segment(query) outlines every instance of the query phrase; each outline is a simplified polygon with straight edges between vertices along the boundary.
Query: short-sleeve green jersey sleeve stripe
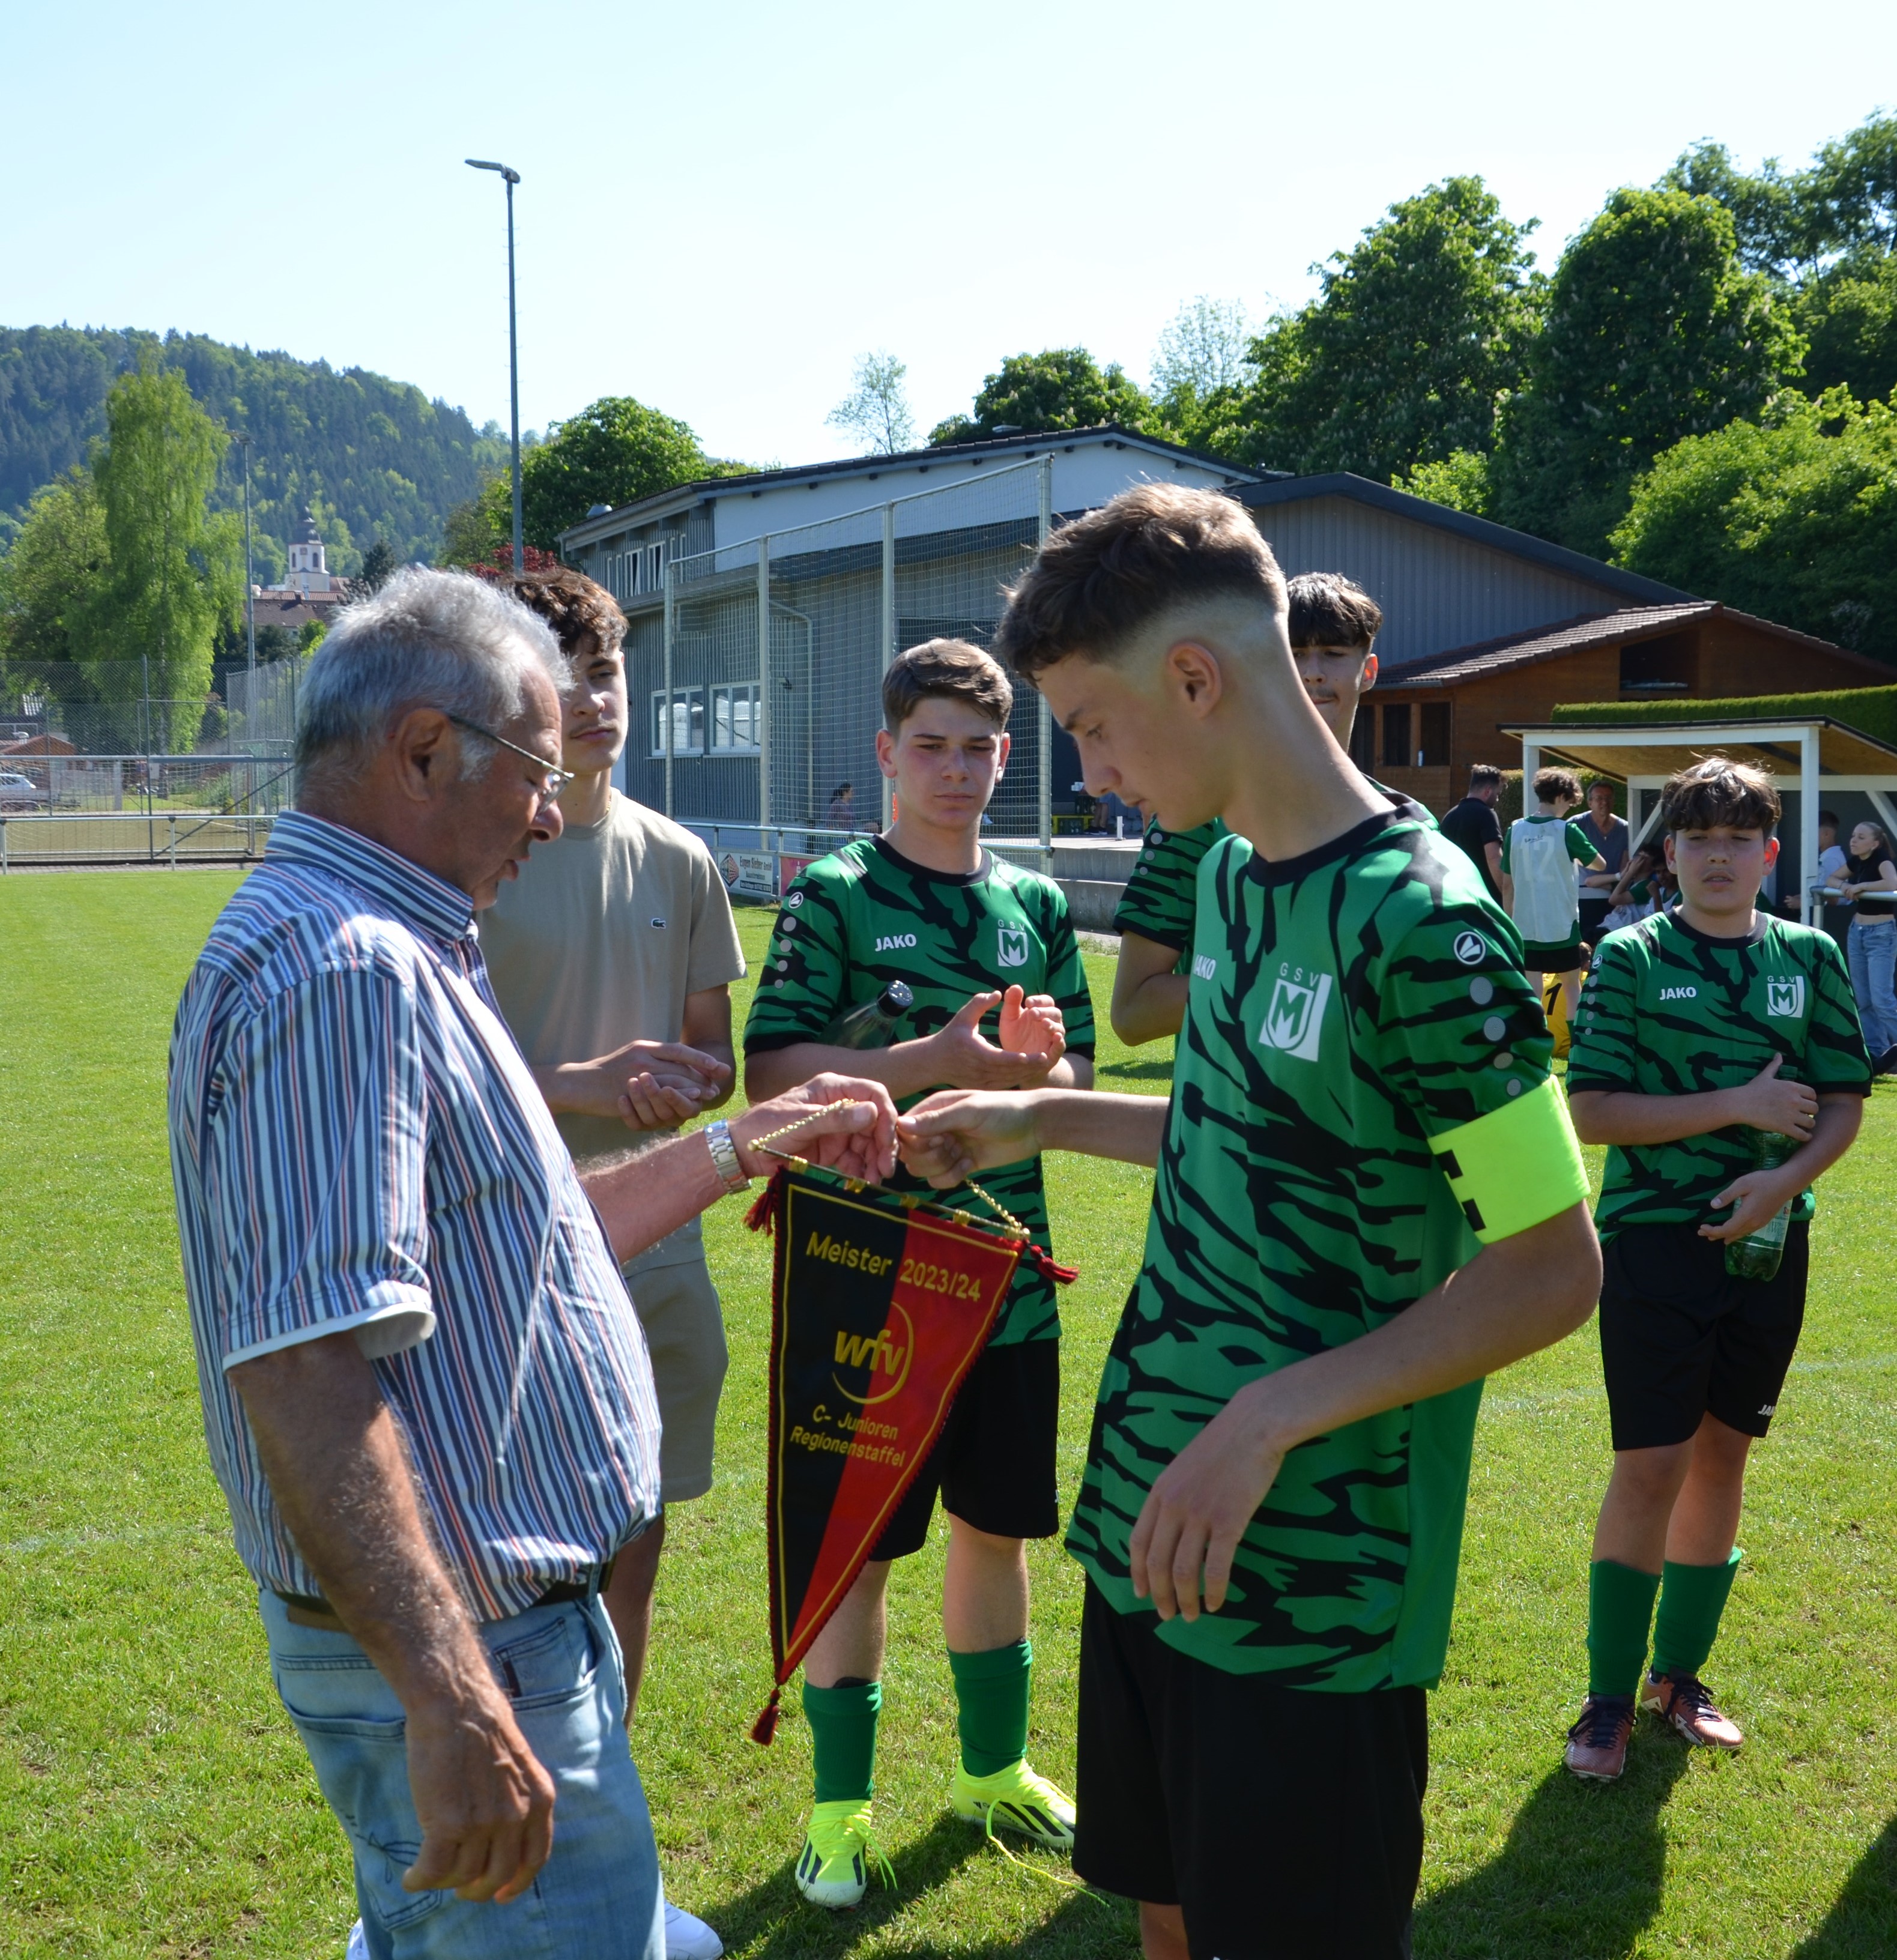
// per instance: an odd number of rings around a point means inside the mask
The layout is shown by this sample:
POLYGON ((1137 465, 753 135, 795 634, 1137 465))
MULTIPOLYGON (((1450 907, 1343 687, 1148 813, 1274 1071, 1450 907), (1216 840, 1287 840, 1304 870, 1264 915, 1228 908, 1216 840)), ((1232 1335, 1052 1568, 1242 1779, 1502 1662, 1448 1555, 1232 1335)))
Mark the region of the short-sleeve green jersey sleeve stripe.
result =
POLYGON ((1148 830, 1117 908, 1113 924, 1122 933, 1132 932, 1182 953, 1190 947, 1193 936, 1198 867, 1209 848, 1227 832, 1222 821, 1217 819, 1183 832, 1167 832, 1155 826, 1148 830))

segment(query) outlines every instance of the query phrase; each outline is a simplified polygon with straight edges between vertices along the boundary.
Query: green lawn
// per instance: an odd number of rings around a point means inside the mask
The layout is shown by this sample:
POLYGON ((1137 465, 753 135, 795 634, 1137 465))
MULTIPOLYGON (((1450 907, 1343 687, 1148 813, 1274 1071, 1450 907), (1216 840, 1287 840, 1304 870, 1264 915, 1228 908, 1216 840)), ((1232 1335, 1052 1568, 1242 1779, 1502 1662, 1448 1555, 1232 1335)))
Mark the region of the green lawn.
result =
MULTIPOLYGON (((205 1462, 175 1246, 163 1121, 164 1055, 178 986, 235 874, 193 871, 20 878, 0 883, 0 1954, 337 1956, 353 1908, 343 1847, 267 1683, 260 1632, 205 1462)), ((1825 1188, 1806 1344, 1752 1484, 1743 1569, 1711 1675, 1752 1739, 1736 1760, 1694 1755, 1644 1728, 1622 1786, 1583 1788, 1558 1767, 1580 1682, 1588 1530, 1608 1463, 1603 1400, 1590 1332, 1494 1383, 1480 1432, 1455 1645, 1432 1715, 1434 1757, 1419 1955, 1571 1960, 1663 1953, 1835 1960, 1897 1952, 1897 1455, 1889 1195, 1897 1186, 1897 1095, 1880 1088, 1864 1142, 1825 1188)), ((710 1917, 737 1956, 1023 1955, 1110 1960, 1137 1952, 1128 1911, 1056 1888, 1052 1859, 1010 1865, 947 1813, 953 1704, 934 1615, 942 1540, 898 1570, 878 1809, 901 1885, 835 1920, 804 1908, 789 1881, 808 1774, 807 1736, 794 1705, 768 1752, 746 1738, 769 1685, 762 1553, 766 1249, 727 1205, 709 1223, 734 1354, 715 1494, 673 1515, 652 1671, 636 1738, 673 1895, 710 1917)), ((1055 1246, 1084 1268, 1068 1293, 1064 1474, 1077 1478, 1093 1382, 1144 1231, 1146 1173, 1067 1160, 1053 1169, 1055 1246)), ((1037 1551, 1036 1761, 1071 1777, 1077 1576, 1058 1551, 1037 1551)), ((1108 1042, 1102 1086, 1164 1093, 1166 1064, 1108 1042)), ((1093 961, 1095 998, 1105 1006, 1111 963, 1093 961)), ((753 953, 766 921, 743 917, 753 953)))

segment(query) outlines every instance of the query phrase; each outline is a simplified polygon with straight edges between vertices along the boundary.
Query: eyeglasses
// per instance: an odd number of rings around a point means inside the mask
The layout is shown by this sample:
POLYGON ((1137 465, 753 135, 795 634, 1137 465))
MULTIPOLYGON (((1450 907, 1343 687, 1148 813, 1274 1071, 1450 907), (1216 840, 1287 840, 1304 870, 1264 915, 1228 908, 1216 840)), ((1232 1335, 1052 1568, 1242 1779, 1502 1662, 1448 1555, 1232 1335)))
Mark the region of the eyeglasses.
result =
POLYGON ((555 803, 575 779, 575 774, 548 765, 543 756, 538 756, 476 723, 448 712, 445 718, 453 724, 494 743, 530 762, 544 773, 545 784, 539 794, 543 803, 555 803))

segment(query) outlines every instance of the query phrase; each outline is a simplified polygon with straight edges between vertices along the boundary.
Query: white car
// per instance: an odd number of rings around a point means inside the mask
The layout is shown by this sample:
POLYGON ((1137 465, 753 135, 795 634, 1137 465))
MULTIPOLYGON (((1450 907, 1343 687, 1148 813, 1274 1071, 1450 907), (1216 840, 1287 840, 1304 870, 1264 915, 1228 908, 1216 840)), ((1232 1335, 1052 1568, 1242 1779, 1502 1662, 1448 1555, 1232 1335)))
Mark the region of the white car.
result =
POLYGON ((48 794, 33 783, 30 778, 19 772, 0 771, 0 812, 34 810, 47 806, 48 794))

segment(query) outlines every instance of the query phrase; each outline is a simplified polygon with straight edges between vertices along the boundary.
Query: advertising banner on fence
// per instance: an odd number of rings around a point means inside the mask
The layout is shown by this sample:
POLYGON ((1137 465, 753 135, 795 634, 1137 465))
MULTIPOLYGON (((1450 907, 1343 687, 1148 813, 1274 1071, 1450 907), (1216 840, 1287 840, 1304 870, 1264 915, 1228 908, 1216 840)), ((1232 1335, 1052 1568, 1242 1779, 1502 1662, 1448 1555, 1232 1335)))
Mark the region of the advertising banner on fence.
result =
POLYGON ((776 864, 773 854, 767 851, 726 851, 719 858, 720 869, 728 890, 734 894, 774 900, 779 893, 775 880, 776 864))

